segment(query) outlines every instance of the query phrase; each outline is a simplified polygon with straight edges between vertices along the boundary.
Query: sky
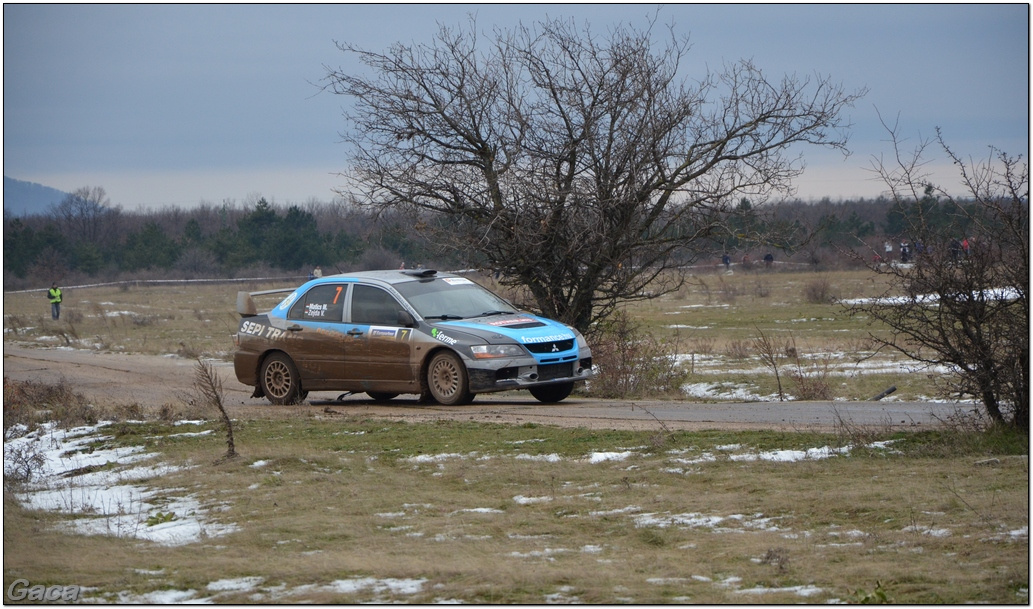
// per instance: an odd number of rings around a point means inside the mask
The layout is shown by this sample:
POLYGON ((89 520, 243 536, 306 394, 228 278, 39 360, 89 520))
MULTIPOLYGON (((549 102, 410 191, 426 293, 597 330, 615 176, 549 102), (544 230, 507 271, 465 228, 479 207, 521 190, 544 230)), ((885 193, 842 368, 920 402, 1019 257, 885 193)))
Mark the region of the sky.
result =
MULTIPOLYGON (((828 75, 849 91, 866 87, 870 92, 848 111, 850 156, 812 146, 800 150, 808 169, 795 185, 801 199, 877 197, 887 189, 870 171, 874 160, 894 154, 881 119, 897 125, 908 151, 941 128, 947 142, 966 159, 986 160, 990 146, 1029 158, 1029 9, 1027 4, 362 4, 175 4, 8 4, 4 5, 4 175, 70 192, 85 186, 103 186, 113 204, 129 210, 265 199, 282 205, 331 200, 344 187, 348 151, 340 135, 350 128, 342 115, 350 99, 320 90, 329 67, 346 71, 360 70, 357 60, 336 48, 337 40, 380 52, 393 43, 430 44, 439 25, 460 26, 475 14, 478 30, 504 29, 546 18, 572 18, 600 33, 620 23, 643 29, 653 13, 693 44, 683 64, 687 73, 749 58, 770 77, 828 75)), ((933 155, 928 169, 949 188, 958 182, 942 157, 933 155)))

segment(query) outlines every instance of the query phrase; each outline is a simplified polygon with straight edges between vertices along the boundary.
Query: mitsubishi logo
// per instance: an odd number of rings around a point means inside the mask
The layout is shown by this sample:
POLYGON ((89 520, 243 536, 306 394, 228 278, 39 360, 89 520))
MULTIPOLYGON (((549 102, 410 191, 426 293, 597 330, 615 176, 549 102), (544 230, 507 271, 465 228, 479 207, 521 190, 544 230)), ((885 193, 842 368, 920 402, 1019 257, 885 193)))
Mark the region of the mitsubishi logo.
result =
POLYGON ((554 343, 552 346, 551 352, 555 353, 560 351, 557 344, 554 343))

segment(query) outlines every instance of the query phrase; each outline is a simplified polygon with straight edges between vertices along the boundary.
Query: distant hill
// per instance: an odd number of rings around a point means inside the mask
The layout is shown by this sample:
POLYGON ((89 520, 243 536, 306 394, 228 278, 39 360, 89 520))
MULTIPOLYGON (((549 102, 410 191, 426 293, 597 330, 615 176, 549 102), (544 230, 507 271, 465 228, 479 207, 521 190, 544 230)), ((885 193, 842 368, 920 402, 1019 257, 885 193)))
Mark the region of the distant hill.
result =
POLYGON ((3 187, 3 207, 5 215, 22 216, 46 212, 54 204, 60 203, 69 194, 58 190, 35 183, 15 179, 4 176, 3 187))

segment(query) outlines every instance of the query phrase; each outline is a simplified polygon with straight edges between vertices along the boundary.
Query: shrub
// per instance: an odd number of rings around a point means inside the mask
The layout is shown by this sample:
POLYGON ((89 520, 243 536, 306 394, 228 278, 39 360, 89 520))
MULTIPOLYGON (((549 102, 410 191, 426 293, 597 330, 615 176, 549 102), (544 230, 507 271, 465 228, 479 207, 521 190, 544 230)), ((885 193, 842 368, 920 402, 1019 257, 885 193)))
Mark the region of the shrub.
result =
POLYGON ((678 391, 686 375, 676 358, 680 343, 677 333, 663 341, 646 331, 625 312, 619 311, 603 324, 593 339, 593 359, 599 370, 598 376, 591 381, 590 392, 602 398, 623 398, 648 394, 678 391))
POLYGON ((75 392, 65 383, 54 385, 29 382, 14 382, 4 377, 4 409, 3 418, 4 440, 4 485, 32 482, 40 473, 46 462, 42 452, 41 442, 38 438, 28 443, 8 443, 8 441, 25 435, 39 428, 42 423, 53 422, 62 427, 97 424, 98 414, 84 396, 75 392))
POLYGON ((5 488, 9 485, 17 483, 30 483, 38 477, 46 463, 46 458, 41 449, 39 439, 28 443, 4 443, 4 476, 5 488))
POLYGON ((726 353, 729 358, 740 361, 748 359, 751 353, 751 345, 750 341, 739 339, 732 339, 727 346, 726 353))
POLYGON ((830 304, 835 298, 831 282, 827 275, 822 275, 811 280, 805 285, 804 294, 808 303, 815 304, 830 304))
POLYGON ((792 392, 797 400, 830 400, 834 397, 828 379, 830 364, 828 358, 812 366, 808 369, 803 366, 797 356, 795 367, 790 369, 788 373, 792 388, 792 392))
POLYGON ((228 449, 224 458, 231 459, 237 457, 234 440, 232 422, 225 407, 225 398, 222 381, 211 362, 198 356, 195 368, 195 378, 193 386, 197 403, 218 410, 226 429, 228 449))
POLYGON ((14 382, 4 377, 4 408, 3 425, 6 440, 10 429, 16 425, 23 427, 23 433, 27 433, 44 422, 54 422, 63 427, 94 424, 100 419, 96 410, 83 395, 74 391, 65 383, 59 383, 55 385, 30 382, 14 382))

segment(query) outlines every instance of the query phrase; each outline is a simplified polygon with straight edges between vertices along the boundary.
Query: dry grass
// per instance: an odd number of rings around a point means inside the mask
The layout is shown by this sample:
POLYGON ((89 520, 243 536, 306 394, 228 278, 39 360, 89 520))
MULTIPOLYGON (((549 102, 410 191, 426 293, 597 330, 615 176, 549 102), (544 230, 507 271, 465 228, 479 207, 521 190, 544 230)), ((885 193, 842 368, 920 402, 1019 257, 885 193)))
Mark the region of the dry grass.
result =
POLYGON ((4 293, 4 319, 5 339, 41 346, 66 346, 103 351, 154 354, 177 354, 191 360, 203 354, 229 360, 232 356, 232 334, 236 332, 239 318, 235 310, 236 290, 259 290, 286 287, 283 282, 272 284, 243 284, 129 285, 83 288, 65 288, 60 321, 51 320, 47 302, 37 293, 4 293))
POLYGON ((134 425, 116 441, 160 451, 165 461, 194 467, 148 481, 150 486, 198 495, 216 520, 239 525, 239 532, 172 549, 134 540, 61 534, 54 528, 64 517, 22 510, 5 492, 5 587, 16 578, 95 587, 91 598, 113 600, 119 592, 140 594, 162 589, 194 590, 196 599, 215 596, 206 586, 217 579, 255 577, 259 583, 250 591, 217 595, 218 602, 348 602, 371 601, 499 603, 772 603, 856 601, 880 591, 896 603, 1027 602, 1029 537, 1009 534, 1028 525, 1028 460, 1003 454, 991 463, 973 453, 936 457, 912 456, 910 436, 898 436, 905 454, 879 449, 855 451, 854 455, 791 463, 733 460, 732 455, 837 444, 843 437, 784 433, 672 433, 657 447, 646 432, 606 432, 533 426, 510 427, 456 423, 408 424, 337 418, 333 420, 242 421, 236 431, 240 460, 214 461, 222 449, 220 436, 175 437, 182 429, 156 423, 134 425), (334 592, 330 582, 360 577, 426 580, 417 593, 334 592), (624 460, 591 462, 593 452, 631 452, 624 460))
POLYGON ((868 333, 882 334, 885 330, 868 324, 867 319, 848 316, 843 307, 828 300, 831 295, 843 299, 878 296, 883 290, 882 278, 863 270, 815 273, 810 271, 783 272, 759 270, 725 275, 722 269, 701 269, 680 292, 628 306, 628 313, 647 331, 657 336, 678 334, 690 383, 722 383, 738 386, 760 399, 778 400, 778 385, 771 365, 765 362, 763 350, 757 347, 757 340, 765 336, 774 344, 793 343, 794 353, 780 353, 779 371, 794 371, 802 382, 795 389, 783 379, 783 387, 793 399, 813 399, 821 395, 832 399, 867 400, 893 384, 899 388, 892 399, 917 400, 940 396, 936 383, 942 371, 921 371, 894 353, 875 353, 868 333), (823 377, 817 387, 813 382, 816 377, 823 377), (813 297, 816 290, 821 293, 821 298, 813 297))

